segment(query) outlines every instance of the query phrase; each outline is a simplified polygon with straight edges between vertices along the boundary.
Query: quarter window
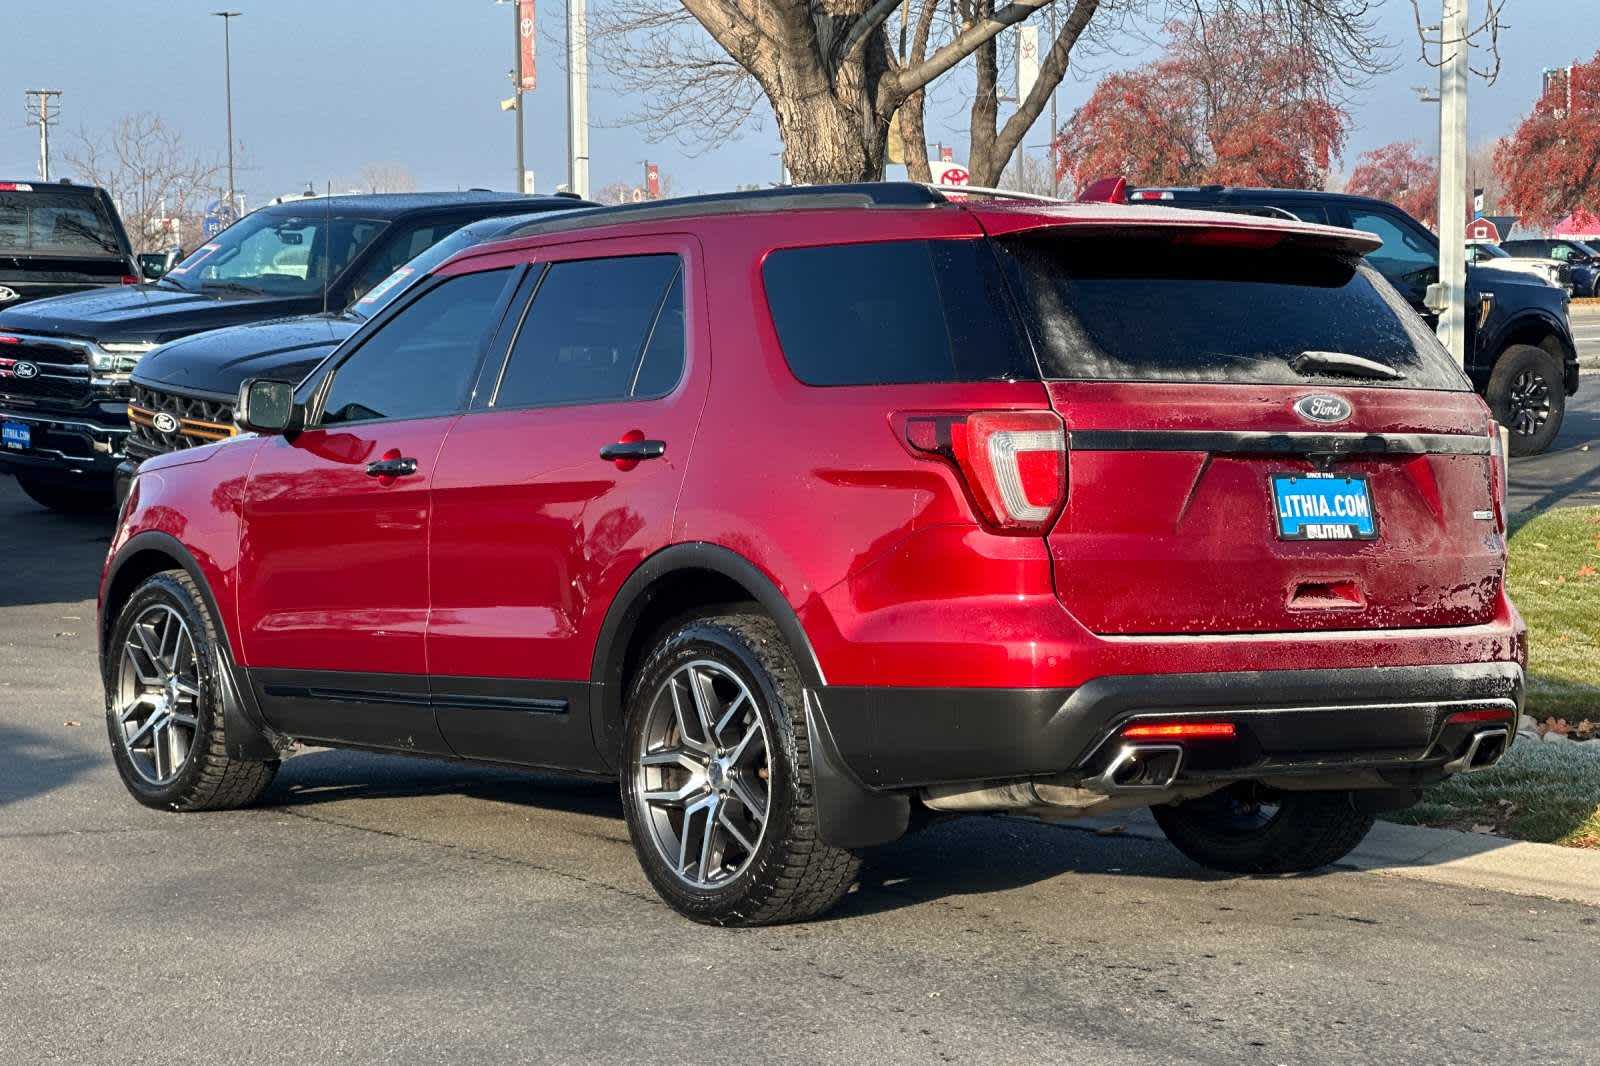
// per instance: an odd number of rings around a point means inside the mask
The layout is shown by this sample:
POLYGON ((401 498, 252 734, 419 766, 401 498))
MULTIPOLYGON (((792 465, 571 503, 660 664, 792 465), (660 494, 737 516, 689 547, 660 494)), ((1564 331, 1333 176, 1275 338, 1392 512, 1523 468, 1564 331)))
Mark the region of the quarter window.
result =
POLYGON ((604 402, 659 395, 669 392, 681 374, 684 355, 684 316, 680 260, 676 255, 649 255, 559 262, 549 265, 520 327, 493 403, 500 408, 604 402))
POLYGON ((462 408, 477 368, 483 344, 495 324, 494 312, 511 271, 502 269, 457 276, 443 281, 396 314, 335 370, 323 407, 322 425, 385 419, 410 419, 446 415, 462 408))

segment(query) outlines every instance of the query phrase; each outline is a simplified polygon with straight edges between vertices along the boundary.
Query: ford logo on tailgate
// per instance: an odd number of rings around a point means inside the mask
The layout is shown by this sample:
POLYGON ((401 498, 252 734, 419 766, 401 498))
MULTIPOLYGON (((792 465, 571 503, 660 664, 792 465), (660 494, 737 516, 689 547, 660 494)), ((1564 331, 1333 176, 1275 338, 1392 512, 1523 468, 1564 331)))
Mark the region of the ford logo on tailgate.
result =
POLYGON ((1337 396, 1325 395, 1310 395, 1302 398, 1295 403, 1294 408, 1299 415, 1309 421, 1324 424, 1330 424, 1344 421, 1350 417, 1352 409, 1350 404, 1337 396))

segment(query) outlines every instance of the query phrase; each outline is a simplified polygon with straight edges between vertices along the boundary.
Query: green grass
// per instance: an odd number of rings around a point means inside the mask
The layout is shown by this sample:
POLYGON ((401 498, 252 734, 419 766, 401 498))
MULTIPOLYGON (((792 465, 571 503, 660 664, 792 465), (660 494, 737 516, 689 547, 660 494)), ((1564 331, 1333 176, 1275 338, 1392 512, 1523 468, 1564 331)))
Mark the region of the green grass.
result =
POLYGON ((1571 724, 1584 717, 1600 721, 1600 507, 1552 509, 1541 514, 1513 516, 1509 548, 1508 589, 1529 627, 1529 654, 1527 712, 1542 723, 1547 717, 1566 718, 1571 724))
POLYGON ((1470 830, 1482 829, 1518 839, 1583 847, 1600 847, 1600 742, 1556 744, 1523 740, 1519 740, 1494 769, 1456 776, 1427 790, 1421 803, 1409 809, 1384 814, 1385 819, 1403 823, 1470 830))

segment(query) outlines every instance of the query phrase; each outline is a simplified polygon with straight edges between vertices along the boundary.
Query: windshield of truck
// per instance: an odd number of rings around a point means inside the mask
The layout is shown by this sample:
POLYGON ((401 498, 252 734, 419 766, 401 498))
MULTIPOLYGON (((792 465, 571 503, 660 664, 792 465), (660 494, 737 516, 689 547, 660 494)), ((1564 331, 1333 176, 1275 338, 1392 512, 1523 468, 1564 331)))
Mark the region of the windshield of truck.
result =
POLYGON ((199 292, 226 292, 279 296, 312 296, 340 276, 384 228, 384 221, 329 216, 312 208, 294 215, 265 211, 249 215, 188 256, 162 279, 162 284, 199 292))

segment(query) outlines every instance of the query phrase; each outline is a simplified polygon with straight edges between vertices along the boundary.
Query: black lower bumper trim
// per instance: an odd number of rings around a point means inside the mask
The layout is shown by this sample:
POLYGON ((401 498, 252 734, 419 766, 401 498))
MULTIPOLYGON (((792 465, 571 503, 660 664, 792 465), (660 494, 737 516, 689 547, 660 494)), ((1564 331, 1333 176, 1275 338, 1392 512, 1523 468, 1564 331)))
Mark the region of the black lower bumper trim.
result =
POLYGON ((869 788, 886 789, 1059 774, 1086 766, 1121 723, 1139 715, 1205 712, 1247 715, 1253 740, 1270 763, 1408 763, 1423 757, 1455 703, 1479 700, 1508 700, 1521 710, 1523 671, 1515 662, 1446 665, 1100 677, 1075 689, 900 688, 827 686, 819 692, 818 706, 844 764, 869 788))

